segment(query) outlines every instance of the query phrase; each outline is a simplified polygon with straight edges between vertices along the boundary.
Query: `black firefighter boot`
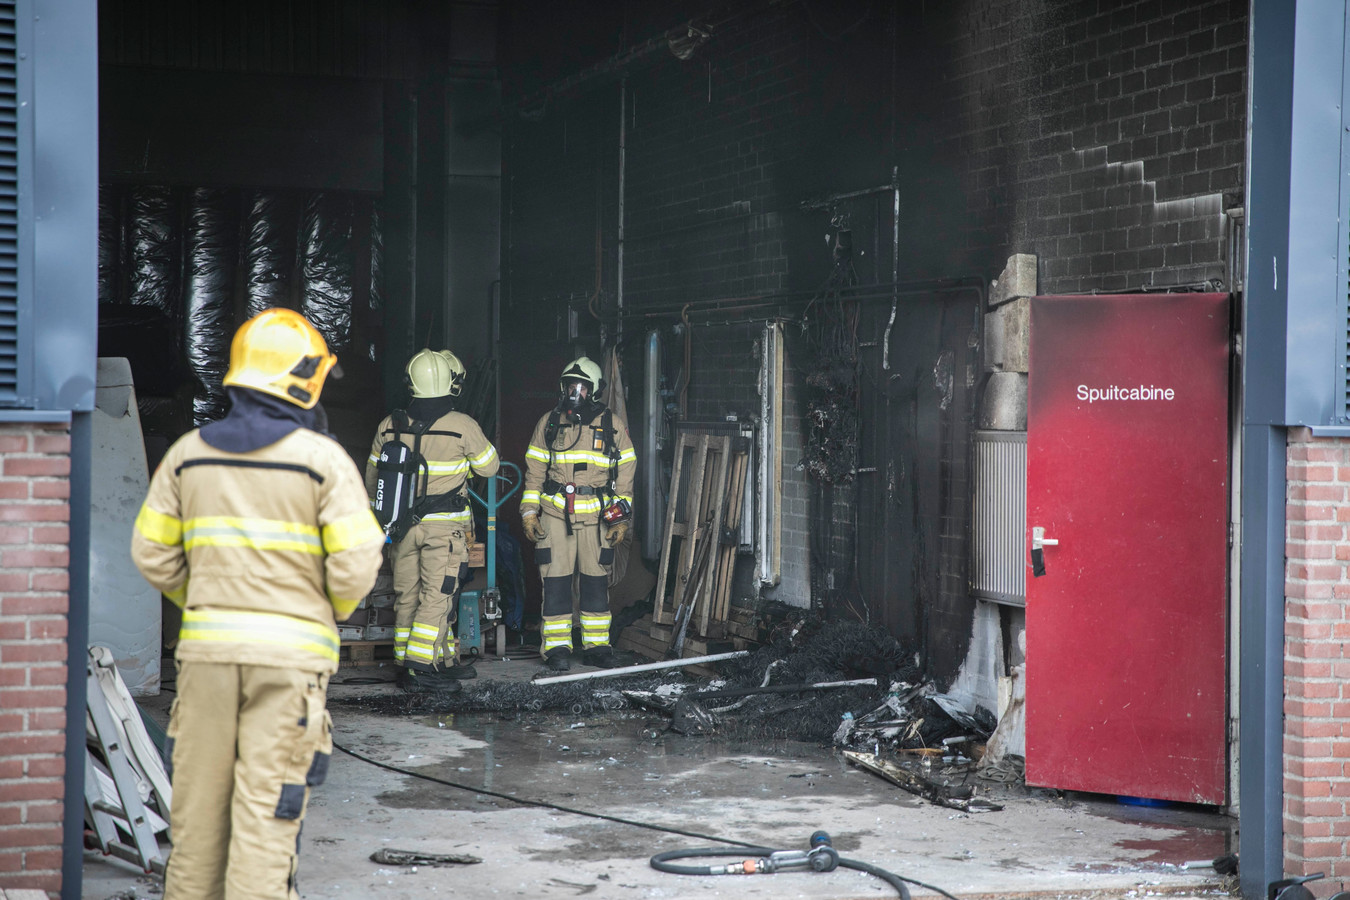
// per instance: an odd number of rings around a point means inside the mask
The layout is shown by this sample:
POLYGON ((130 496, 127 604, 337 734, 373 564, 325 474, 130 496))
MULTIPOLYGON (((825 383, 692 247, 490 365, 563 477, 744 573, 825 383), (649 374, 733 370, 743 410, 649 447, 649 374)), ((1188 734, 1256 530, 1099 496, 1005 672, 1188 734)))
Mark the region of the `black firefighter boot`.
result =
POLYGON ((582 660, 585 665, 605 669, 617 667, 620 663, 611 645, 605 644, 587 648, 583 651, 582 660))
POLYGON ((546 655, 545 660, 546 667, 553 672, 568 672, 570 669, 570 662, 571 652, 569 648, 565 647, 559 647, 552 650, 546 655))
POLYGON ((443 672, 420 671, 411 668, 407 668, 404 682, 401 686, 406 693, 421 693, 452 694, 462 692, 463 688, 459 681, 446 676, 443 672))

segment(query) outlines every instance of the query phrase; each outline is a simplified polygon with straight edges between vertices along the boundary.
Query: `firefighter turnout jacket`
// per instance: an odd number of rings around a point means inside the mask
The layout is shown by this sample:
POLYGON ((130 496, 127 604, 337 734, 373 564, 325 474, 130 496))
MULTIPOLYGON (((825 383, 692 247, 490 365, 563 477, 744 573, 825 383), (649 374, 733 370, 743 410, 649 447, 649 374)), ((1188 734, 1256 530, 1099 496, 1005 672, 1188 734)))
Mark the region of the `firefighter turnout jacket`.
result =
POLYGON ((417 438, 406 426, 401 431, 396 425, 396 414, 385 417, 378 426, 365 471, 365 486, 368 497, 374 499, 381 451, 386 443, 398 439, 412 447, 416 442, 417 451, 426 462, 425 490, 419 476, 417 514, 422 522, 445 522, 458 524, 468 533, 472 532, 472 515, 464 487, 470 472, 487 477, 495 476, 499 468, 499 458, 496 450, 473 418, 461 412, 451 411, 438 416, 417 438))
POLYGON ((349 617, 372 587, 379 568, 384 535, 372 516, 353 461, 334 439, 307 428, 297 428, 273 443, 239 454, 215 449, 195 430, 176 441, 157 468, 134 527, 131 555, 148 582, 185 610, 176 655, 182 661, 286 667, 330 675, 338 669, 339 639, 335 623, 349 617))
POLYGON ((555 410, 542 417, 536 425, 527 450, 521 512, 528 515, 540 509, 546 515, 567 520, 571 526, 600 524, 602 510, 622 498, 632 505, 636 455, 626 424, 623 419, 601 404, 593 404, 579 421, 555 410))

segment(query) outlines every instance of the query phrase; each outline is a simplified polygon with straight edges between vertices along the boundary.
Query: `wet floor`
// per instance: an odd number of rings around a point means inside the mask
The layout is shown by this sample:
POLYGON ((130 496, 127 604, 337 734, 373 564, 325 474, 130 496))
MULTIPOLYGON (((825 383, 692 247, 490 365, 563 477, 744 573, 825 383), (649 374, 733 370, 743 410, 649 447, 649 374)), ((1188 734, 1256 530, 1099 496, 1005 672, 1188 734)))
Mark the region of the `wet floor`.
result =
MULTIPOLYGON (((438 896, 653 898, 717 897, 828 900, 897 896, 888 884, 855 871, 728 878, 691 877, 657 872, 648 862, 653 853, 704 847, 731 849, 733 842, 782 849, 805 849, 812 831, 826 829, 840 855, 937 887, 960 899, 1027 897, 1221 896, 1221 881, 1210 871, 1183 868, 1184 864, 1230 853, 1233 820, 1206 808, 1151 809, 1124 806, 1109 798, 990 783, 966 776, 1004 810, 974 814, 938 807, 850 764, 828 746, 794 741, 749 741, 677 734, 660 713, 632 709, 575 715, 568 713, 399 713, 392 688, 335 689, 331 704, 336 744, 370 761, 335 752, 327 783, 314 791, 304 828, 300 895, 308 900, 424 898, 438 896), (370 861, 372 851, 391 848, 418 852, 471 854, 483 860, 472 866, 394 867, 370 861)), ((101 863, 86 866, 87 897, 106 898, 124 889, 101 863)), ((914 897, 938 895, 915 884, 914 897)))

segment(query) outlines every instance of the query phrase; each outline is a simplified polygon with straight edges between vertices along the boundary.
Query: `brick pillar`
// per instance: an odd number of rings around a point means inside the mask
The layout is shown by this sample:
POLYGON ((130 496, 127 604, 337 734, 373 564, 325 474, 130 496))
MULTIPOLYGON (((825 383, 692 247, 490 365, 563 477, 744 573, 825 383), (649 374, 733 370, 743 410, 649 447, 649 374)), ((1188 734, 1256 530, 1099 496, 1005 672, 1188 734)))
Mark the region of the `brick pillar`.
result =
POLYGON ((1350 439, 1316 439, 1307 427, 1289 430, 1287 460, 1286 622, 1284 684, 1284 854, 1288 874, 1327 873, 1327 878, 1309 885, 1319 897, 1350 888, 1350 596, 1350 540, 1350 439))
POLYGON ((67 425, 0 424, 0 891, 24 888, 58 892, 61 886, 64 759, 66 716, 70 437, 67 425))

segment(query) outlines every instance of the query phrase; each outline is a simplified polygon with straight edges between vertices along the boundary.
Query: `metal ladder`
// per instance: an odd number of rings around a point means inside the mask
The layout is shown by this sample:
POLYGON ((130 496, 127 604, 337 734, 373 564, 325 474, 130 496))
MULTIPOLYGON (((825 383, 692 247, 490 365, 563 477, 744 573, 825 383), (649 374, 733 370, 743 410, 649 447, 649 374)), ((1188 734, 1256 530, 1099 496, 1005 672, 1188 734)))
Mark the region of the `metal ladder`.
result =
POLYGON ((91 659, 87 664, 87 708, 95 730, 89 744, 97 747, 106 762, 116 788, 120 806, 105 802, 100 788, 92 748, 85 749, 85 815, 97 846, 103 853, 140 866, 147 873, 165 873, 165 861, 137 787, 137 779, 128 760, 121 736, 94 669, 91 659), (124 819, 135 845, 126 844, 119 833, 116 819, 124 819))

